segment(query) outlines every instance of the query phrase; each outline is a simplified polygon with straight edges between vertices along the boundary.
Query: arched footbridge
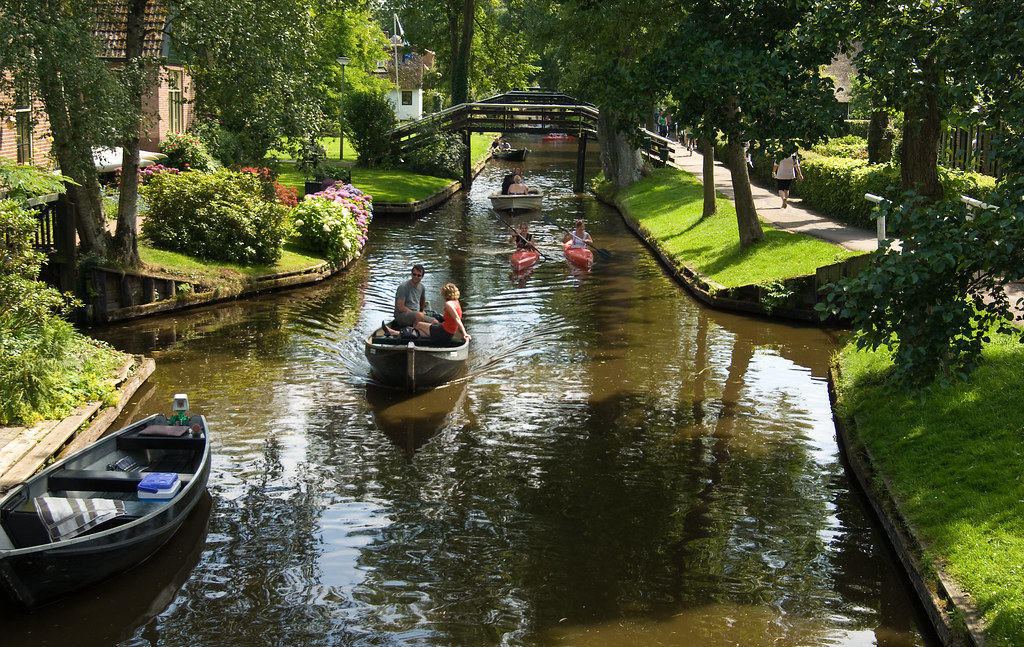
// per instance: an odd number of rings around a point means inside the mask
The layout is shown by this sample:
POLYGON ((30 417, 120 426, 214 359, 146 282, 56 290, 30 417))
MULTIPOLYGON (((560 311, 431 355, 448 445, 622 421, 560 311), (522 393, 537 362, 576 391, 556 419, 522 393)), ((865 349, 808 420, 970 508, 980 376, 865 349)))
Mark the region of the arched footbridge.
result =
MULTIPOLYGON (((390 132, 390 139, 400 153, 427 144, 433 133, 441 131, 462 133, 464 143, 469 146, 470 134, 476 132, 520 133, 533 134, 566 133, 577 138, 577 167, 574 191, 583 191, 583 171, 588 138, 597 137, 598 109, 590 104, 577 102, 574 98, 555 92, 530 90, 510 92, 494 96, 478 102, 460 104, 398 127, 390 132)), ((472 181, 472 161, 467 155, 463 165, 463 187, 469 187, 472 181)))

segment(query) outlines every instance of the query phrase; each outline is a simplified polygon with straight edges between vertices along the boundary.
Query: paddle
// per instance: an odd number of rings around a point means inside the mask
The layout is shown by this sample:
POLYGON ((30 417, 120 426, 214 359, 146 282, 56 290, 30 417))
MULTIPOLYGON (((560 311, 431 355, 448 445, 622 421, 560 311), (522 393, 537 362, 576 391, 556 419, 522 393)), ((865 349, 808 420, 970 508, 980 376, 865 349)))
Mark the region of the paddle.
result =
POLYGON ((530 241, 525 240, 514 227, 502 219, 495 209, 491 209, 492 212, 499 221, 511 230, 512 230, 516 237, 523 240, 529 245, 545 260, 551 260, 547 256, 540 251, 535 244, 530 241))
MULTIPOLYGON (((607 258, 611 258, 611 252, 605 249, 598 248, 589 241, 585 241, 587 246, 588 246, 595 250, 603 256, 607 258)), ((559 228, 565 232, 571 234, 573 233, 546 215, 543 217, 545 221, 559 228)))

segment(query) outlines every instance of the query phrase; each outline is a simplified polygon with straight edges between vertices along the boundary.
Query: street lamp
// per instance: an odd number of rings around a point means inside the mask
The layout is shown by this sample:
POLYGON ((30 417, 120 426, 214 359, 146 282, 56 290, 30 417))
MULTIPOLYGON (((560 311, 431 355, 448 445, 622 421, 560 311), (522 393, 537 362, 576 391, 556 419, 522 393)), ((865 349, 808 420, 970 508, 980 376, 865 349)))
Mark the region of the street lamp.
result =
POLYGON ((396 33, 389 39, 394 48, 394 52, 396 92, 396 116, 398 115, 399 107, 401 104, 401 93, 399 83, 398 54, 398 48, 403 45, 404 38, 401 34, 396 33))
POLYGON ((336 60, 342 68, 342 79, 340 103, 340 118, 339 123, 340 127, 339 160, 343 162, 344 132, 344 102, 345 80, 345 68, 351 59, 345 56, 338 56, 336 60))

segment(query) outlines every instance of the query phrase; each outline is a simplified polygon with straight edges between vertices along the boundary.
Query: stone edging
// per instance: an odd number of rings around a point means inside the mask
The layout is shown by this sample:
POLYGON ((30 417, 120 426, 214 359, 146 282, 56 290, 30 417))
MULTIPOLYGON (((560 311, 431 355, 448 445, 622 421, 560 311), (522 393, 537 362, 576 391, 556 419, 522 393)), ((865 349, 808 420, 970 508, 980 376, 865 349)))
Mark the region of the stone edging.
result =
POLYGON ((857 442, 851 428, 855 424, 841 419, 835 414, 836 394, 835 388, 836 378, 834 367, 830 367, 828 375, 828 389, 837 436, 837 442, 843 459, 868 501, 916 592, 934 630, 944 645, 952 647, 982 647, 985 641, 984 628, 981 614, 973 602, 944 571, 941 563, 921 563, 925 545, 915 534, 900 512, 898 502, 891 496, 886 478, 872 467, 873 463, 869 450, 857 442))

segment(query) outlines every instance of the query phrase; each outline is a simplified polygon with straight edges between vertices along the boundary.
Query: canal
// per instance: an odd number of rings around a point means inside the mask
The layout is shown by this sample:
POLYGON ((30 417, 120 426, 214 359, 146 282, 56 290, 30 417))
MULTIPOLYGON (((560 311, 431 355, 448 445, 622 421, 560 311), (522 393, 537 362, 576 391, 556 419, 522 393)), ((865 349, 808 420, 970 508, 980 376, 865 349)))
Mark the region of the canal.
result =
POLYGON ((612 209, 571 191, 576 148, 530 141, 525 182, 547 192, 543 214, 564 227, 583 216, 598 247, 609 250, 588 273, 570 270, 559 251, 560 230, 536 213, 504 219, 512 225, 527 220, 549 259, 521 277, 510 272, 508 232, 486 200, 512 163, 489 164, 470 190, 422 217, 377 217, 364 256, 345 273, 318 286, 97 330, 96 335, 127 351, 155 356, 158 369, 128 407, 124 419, 169 409, 172 395, 183 391, 211 425, 215 455, 207 502, 163 552, 132 572, 34 614, 3 610, 5 645, 93 645, 315 646, 356 645, 535 646, 699 645, 703 646, 934 645, 908 587, 839 461, 826 385, 826 368, 839 336, 832 331, 728 314, 699 307, 663 270, 612 209), (473 347, 464 377, 444 388, 409 395, 375 385, 363 354, 362 338, 391 313, 395 289, 416 261, 426 266, 425 285, 435 308, 444 282, 458 284, 473 347))

